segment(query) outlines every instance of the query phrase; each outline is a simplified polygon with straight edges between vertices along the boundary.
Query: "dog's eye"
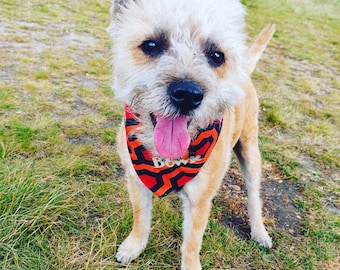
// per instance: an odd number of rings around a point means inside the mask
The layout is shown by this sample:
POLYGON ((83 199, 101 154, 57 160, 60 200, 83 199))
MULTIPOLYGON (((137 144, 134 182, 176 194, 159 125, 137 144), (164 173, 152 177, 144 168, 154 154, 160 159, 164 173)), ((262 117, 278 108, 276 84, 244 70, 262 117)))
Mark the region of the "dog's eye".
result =
POLYGON ((225 58, 223 53, 219 51, 213 51, 215 52, 210 52, 206 54, 206 55, 208 59, 209 64, 214 67, 218 67, 222 65, 224 62, 225 58))
POLYGON ((159 55, 163 52, 163 46, 158 42, 154 40, 145 40, 140 46, 140 47, 144 54, 149 55, 147 56, 155 57, 159 55))

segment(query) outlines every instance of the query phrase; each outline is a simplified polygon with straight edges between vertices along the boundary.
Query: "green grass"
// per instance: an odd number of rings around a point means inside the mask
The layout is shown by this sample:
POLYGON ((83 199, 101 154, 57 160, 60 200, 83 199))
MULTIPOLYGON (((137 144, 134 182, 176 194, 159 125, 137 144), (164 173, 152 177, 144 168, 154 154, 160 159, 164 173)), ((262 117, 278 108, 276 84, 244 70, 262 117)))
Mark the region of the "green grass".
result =
MULTIPOLYGON (((115 137, 122 116, 121 105, 113 100, 110 88, 111 75, 110 60, 111 43, 105 29, 109 23, 109 0, 69 1, 18 1, 0 0, 0 56, 0 269, 115 269, 119 267, 114 258, 118 245, 128 235, 132 222, 132 213, 115 145, 115 137)), ((261 249, 251 241, 241 238, 221 221, 221 216, 226 215, 221 193, 216 199, 204 239, 201 256, 204 269, 339 269, 340 188, 339 184, 340 150, 339 132, 340 120, 340 76, 339 72, 340 54, 340 2, 336 0, 282 1, 257 0, 243 2, 248 7, 247 30, 254 37, 268 22, 275 22, 277 30, 253 76, 260 97, 260 144, 265 166, 273 163, 280 172, 280 180, 299 185, 300 189, 294 200, 297 215, 301 216, 301 230, 297 236, 292 236, 289 231, 278 227, 270 209, 265 212, 270 233, 274 236, 274 248, 270 250, 261 249)), ((181 226, 180 202, 174 194, 165 199, 155 199, 154 215, 150 240, 145 251, 128 269, 179 269, 180 263, 181 226)), ((275 178, 277 173, 274 169, 268 173, 275 178)))

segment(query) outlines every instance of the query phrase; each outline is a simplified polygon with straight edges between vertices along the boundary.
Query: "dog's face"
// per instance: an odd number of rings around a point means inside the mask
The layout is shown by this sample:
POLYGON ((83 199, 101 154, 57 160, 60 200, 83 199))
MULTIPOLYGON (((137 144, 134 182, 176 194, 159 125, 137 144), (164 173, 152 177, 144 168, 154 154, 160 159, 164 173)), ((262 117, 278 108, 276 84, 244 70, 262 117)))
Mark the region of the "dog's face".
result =
POLYGON ((139 114, 139 120, 142 124, 141 131, 138 137, 146 146, 163 157, 178 158, 182 155, 191 139, 195 134, 197 129, 206 127, 210 122, 222 117, 226 110, 240 101, 243 97, 243 92, 239 84, 245 74, 245 55, 246 51, 244 29, 244 18, 245 12, 242 6, 238 1, 230 0, 212 0, 208 1, 196 0, 114 0, 112 8, 112 22, 108 30, 114 42, 113 47, 114 86, 116 98, 130 106, 133 111, 139 114))

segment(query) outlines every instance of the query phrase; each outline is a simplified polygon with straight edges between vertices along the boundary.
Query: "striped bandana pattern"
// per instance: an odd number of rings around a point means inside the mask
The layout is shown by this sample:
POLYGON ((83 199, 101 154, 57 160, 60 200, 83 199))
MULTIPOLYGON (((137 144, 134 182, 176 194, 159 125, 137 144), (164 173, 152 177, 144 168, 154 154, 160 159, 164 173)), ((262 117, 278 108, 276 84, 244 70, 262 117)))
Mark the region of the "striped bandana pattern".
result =
POLYGON ((141 142, 137 138, 135 134, 141 131, 137 130, 142 124, 135 118, 139 115, 134 113, 128 105, 125 105, 125 125, 127 146, 133 166, 142 183, 155 194, 160 197, 164 197, 173 191, 178 191, 188 182, 196 176, 210 155, 218 139, 222 125, 223 120, 216 120, 209 125, 204 129, 199 130, 194 140, 192 140, 185 154, 179 159, 170 159, 152 155, 151 151, 145 148, 141 142))

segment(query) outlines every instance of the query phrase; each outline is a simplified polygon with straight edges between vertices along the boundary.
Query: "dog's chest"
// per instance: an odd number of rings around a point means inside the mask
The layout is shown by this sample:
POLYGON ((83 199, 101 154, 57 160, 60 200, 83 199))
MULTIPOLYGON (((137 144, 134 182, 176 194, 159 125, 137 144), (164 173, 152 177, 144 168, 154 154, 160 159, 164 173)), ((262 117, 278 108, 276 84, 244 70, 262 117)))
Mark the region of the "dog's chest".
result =
POLYGON ((222 125, 222 120, 216 120, 204 129, 200 129, 194 140, 192 140, 185 154, 180 158, 176 159, 164 158, 153 155, 151 151, 145 148, 142 143, 134 134, 141 125, 134 117, 134 114, 126 106, 125 115, 125 120, 126 140, 129 153, 132 164, 136 172, 143 184, 155 194, 160 197, 164 197, 173 191, 178 191, 188 182, 196 176, 209 157, 218 139, 222 125))

